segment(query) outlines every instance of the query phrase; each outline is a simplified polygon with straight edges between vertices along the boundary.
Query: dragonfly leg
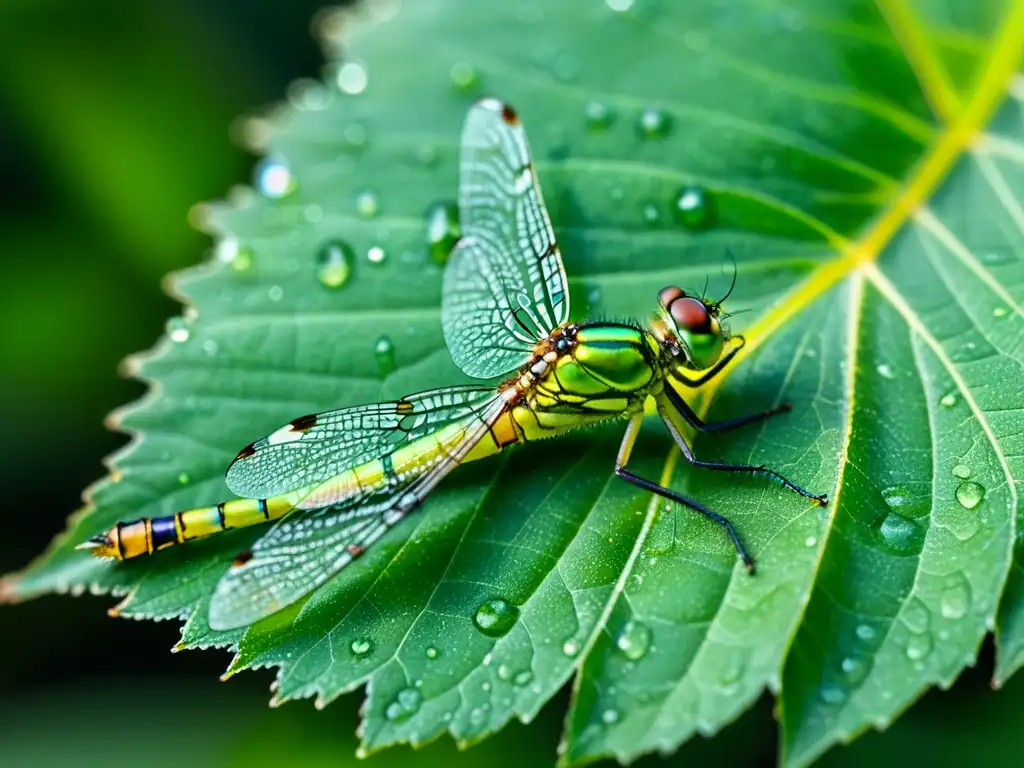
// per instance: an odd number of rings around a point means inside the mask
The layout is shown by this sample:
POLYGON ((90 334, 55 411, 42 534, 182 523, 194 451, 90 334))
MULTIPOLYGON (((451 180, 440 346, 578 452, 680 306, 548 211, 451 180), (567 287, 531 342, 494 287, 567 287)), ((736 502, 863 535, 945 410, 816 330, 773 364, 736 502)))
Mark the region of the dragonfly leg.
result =
POLYGON ((666 414, 662 413, 663 421, 679 447, 688 463, 693 466, 716 471, 746 473, 765 476, 802 496, 812 500, 821 506, 826 506, 828 502, 827 495, 816 495, 791 481, 781 474, 763 465, 734 464, 702 461, 696 458, 692 450, 679 430, 666 414))
POLYGON ((760 412, 724 420, 708 422, 703 421, 671 386, 666 386, 664 391, 674 407, 689 425, 702 432, 714 432, 731 430, 740 427, 759 422, 781 413, 789 412, 792 408, 791 403, 784 403, 780 405, 760 412))
POLYGON ((755 568, 753 559, 747 551, 739 535, 730 521, 726 518, 693 499, 666 488, 653 481, 641 477, 629 471, 626 467, 642 423, 643 412, 631 416, 616 459, 615 474, 633 485, 675 502, 700 513, 724 529, 748 571, 753 575, 755 568))

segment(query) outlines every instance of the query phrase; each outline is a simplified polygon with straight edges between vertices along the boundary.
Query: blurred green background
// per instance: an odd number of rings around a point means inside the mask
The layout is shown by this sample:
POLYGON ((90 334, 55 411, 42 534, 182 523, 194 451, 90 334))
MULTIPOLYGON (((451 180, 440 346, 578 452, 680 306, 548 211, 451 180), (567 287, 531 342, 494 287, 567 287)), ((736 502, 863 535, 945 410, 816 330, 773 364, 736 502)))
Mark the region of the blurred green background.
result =
MULTIPOLYGON (((6 0, 0 7, 0 284, 0 424, 0 476, 4 489, 0 573, 20 568, 44 547, 79 503, 80 491, 104 472, 100 460, 126 442, 101 426, 108 411, 143 394, 143 386, 115 374, 122 357, 153 344, 177 306, 159 288, 162 275, 204 259, 211 241, 190 227, 186 216, 192 203, 222 197, 232 185, 248 181, 254 158, 231 139, 236 118, 280 100, 296 77, 318 77, 323 57, 310 30, 317 0, 242 0, 138 2, 127 0, 6 0)), ((169 654, 178 634, 175 625, 111 620, 104 613, 111 599, 54 597, 0 611, 0 765, 101 765, 129 758, 145 765, 341 765, 354 763, 359 697, 350 696, 320 713, 305 702, 270 711, 266 705, 270 672, 247 673, 224 685, 216 679, 229 659, 223 652, 169 654)), ((910 758, 938 765, 1009 765, 1014 763, 1016 726, 1024 715, 1024 684, 1017 678, 998 696, 988 691, 992 649, 987 646, 980 662, 949 692, 934 692, 886 734, 873 734, 826 757, 825 765, 902 765, 910 758)), ((556 699, 531 727, 518 726, 459 756, 446 741, 417 753, 401 748, 371 759, 377 765, 552 765, 566 700, 556 699)), ((772 765, 777 747, 768 697, 718 739, 690 743, 666 762, 676 764, 772 765)))

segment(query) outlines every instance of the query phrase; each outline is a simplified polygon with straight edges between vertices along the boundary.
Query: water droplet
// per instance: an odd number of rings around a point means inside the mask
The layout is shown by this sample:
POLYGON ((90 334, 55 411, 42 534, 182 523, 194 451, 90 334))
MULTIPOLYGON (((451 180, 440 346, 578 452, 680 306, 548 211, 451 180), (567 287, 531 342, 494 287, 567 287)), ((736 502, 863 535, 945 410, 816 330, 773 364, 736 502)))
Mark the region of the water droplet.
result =
POLYGON ((585 118, 587 127, 592 131, 598 132, 606 129, 611 125, 614 120, 614 111, 602 102, 594 101, 589 101, 585 108, 585 118))
POLYGON ((818 541, 817 537, 813 536, 809 536, 805 541, 805 545, 809 548, 815 547, 817 545, 818 541))
POLYGON ((643 218, 646 224, 655 224, 659 222, 661 215, 658 206, 652 202, 646 202, 643 207, 643 218))
POLYGON ((488 681, 484 681, 481 686, 482 691, 486 692, 490 691, 492 686, 490 682, 488 681))
POLYGON ((429 208, 426 214, 426 240, 431 259, 438 264, 443 264, 447 261, 451 251, 461 234, 459 223, 458 209, 456 205, 449 203, 437 203, 429 208))
POLYGON ((188 340, 190 336, 190 332, 187 321, 184 317, 175 317, 168 320, 166 324, 166 330, 171 341, 178 343, 182 343, 188 340))
POLYGON ((350 647, 351 652, 354 656, 359 657, 365 656, 373 650, 373 642, 368 638, 357 638, 351 642, 350 647))
POLYGON ((251 250, 241 245, 237 239, 231 238, 225 238, 218 242, 215 249, 216 258, 222 263, 230 265, 236 271, 243 272, 248 270, 251 266, 252 262, 252 254, 251 250))
POLYGON ((892 369, 888 364, 883 363, 878 365, 876 369, 879 375, 887 379, 891 380, 895 378, 895 375, 892 369))
POLYGON ((267 156, 257 163, 254 172, 254 184, 259 191, 268 198, 275 199, 283 198, 294 190, 295 184, 291 171, 284 159, 276 156, 267 156))
POLYGON ((960 484, 956 490, 955 494, 958 501, 963 507, 970 510, 975 508, 984 500, 985 491, 984 487, 978 483, 973 481, 967 481, 960 484))
POLYGON ((1001 318, 1006 316, 1008 312, 1005 307, 997 307, 993 309, 993 316, 997 318, 1001 318))
POLYGON ((995 266, 1001 266, 1012 263, 1017 260, 1015 256, 1011 251, 1005 251, 1003 252, 989 252, 982 255, 981 259, 986 265, 995 266))
POLYGON ((677 220, 685 227, 692 230, 705 229, 713 223, 715 213, 712 199, 704 188, 696 186, 688 186, 680 190, 673 204, 674 209, 677 220))
POLYGON ((853 685, 857 685, 865 679, 869 670, 869 666, 861 659, 853 657, 845 657, 841 663, 841 668, 847 681, 853 685))
POLYGON ((911 632, 920 634, 928 630, 930 622, 930 612, 923 602, 918 597, 912 597, 907 603, 899 616, 911 632))
POLYGON ((336 82, 340 90, 345 93, 355 95, 361 93, 366 89, 368 82, 368 76, 365 67, 356 62, 347 62, 337 69, 336 82))
POLYGON ((875 639, 877 632, 874 627, 867 624, 860 624, 855 629, 856 636, 862 641, 869 642, 875 639))
POLYGON ((611 725, 617 723, 620 718, 620 714, 617 710, 611 709, 606 709, 601 716, 602 722, 607 725, 611 725))
POLYGON ((334 288, 344 285, 350 277, 354 253, 349 245, 339 240, 335 240, 326 243, 317 254, 317 275, 319 280, 324 286, 334 288))
POLYGON ((624 12, 629 10, 634 4, 635 0, 605 0, 606 3, 611 10, 618 12, 624 12))
POLYGON ((437 648, 431 646, 426 649, 425 653, 428 659, 434 660, 439 657, 439 652, 437 648))
POLYGON ((190 481, 190 477, 187 473, 183 472, 179 474, 178 479, 179 484, 184 485, 188 485, 190 481))
POLYGON ((512 668, 508 665, 504 663, 498 666, 497 672, 499 679, 509 682, 513 679, 514 675, 512 668))
POLYGON ((491 637, 501 637, 507 634, 514 626, 519 616, 519 609, 504 599, 495 598, 480 605, 475 614, 473 620, 478 629, 484 634, 491 637))
POLYGON ((368 133, 365 127, 359 123, 352 123, 343 130, 343 137, 348 144, 354 148, 360 148, 366 145, 368 138, 368 133))
POLYGON ((940 603, 941 614, 944 618, 954 620, 962 618, 966 614, 971 602, 971 596, 970 587, 964 575, 960 573, 949 581, 941 596, 940 603))
POLYGON ((218 344, 215 340, 211 339, 206 339, 203 343, 202 347, 205 354, 208 356, 212 357, 216 355, 218 350, 218 344))
POLYGON ((564 642, 562 648, 563 653, 570 658, 574 658, 580 651, 580 644, 576 641, 571 639, 564 642))
POLYGON ((386 376, 393 372, 396 366, 395 361, 394 346, 389 337, 387 335, 379 337, 375 345, 374 350, 381 376, 386 376))
POLYGON ((378 246, 373 246, 367 250, 367 259, 373 264, 382 264, 386 259, 386 253, 382 247, 378 246))
POLYGON ((927 657, 931 651, 933 646, 933 640, 929 633, 913 634, 908 639, 906 649, 906 654, 909 659, 913 661, 920 661, 927 657))
POLYGON ((358 213, 363 216, 369 218, 376 216, 379 211, 379 204, 376 196, 372 191, 364 190, 357 195, 356 200, 356 208, 358 213))
POLYGON ((923 528, 913 521, 894 513, 886 516, 879 527, 879 532, 886 547, 897 555, 908 555, 920 552, 924 544, 925 532, 923 528))
POLYGON ((671 127, 671 117, 664 111, 652 108, 647 108, 642 111, 638 119, 637 125, 637 129, 642 138, 661 138, 668 134, 671 127))
POLYGON ((422 701, 422 695, 414 688, 408 688, 399 691, 394 702, 387 707, 385 714, 388 720, 393 722, 407 719, 417 712, 422 701))
POLYGON ((282 286, 278 285, 272 285, 268 290, 268 298, 272 301, 278 302, 283 298, 284 292, 282 286))
POLYGON ((479 78, 476 69, 468 63, 464 62, 456 62, 451 68, 449 73, 452 85, 457 91, 467 92, 473 89, 477 86, 479 78))
POLYGON ((951 471, 954 476, 961 479, 966 479, 970 477, 971 473, 971 469, 967 464, 958 463, 953 467, 951 471))
POLYGON ((942 396, 940 400, 940 404, 945 407, 952 407, 957 404, 959 399, 958 395, 954 392, 950 392, 942 396))
POLYGON ((845 701, 847 694, 844 688, 838 685, 829 683, 822 685, 819 691, 820 698, 825 704, 836 705, 840 704, 845 701))
POLYGON ((518 686, 524 686, 530 683, 533 678, 533 673, 529 670, 525 670, 525 671, 518 673, 513 680, 513 683, 518 686))
POLYGON ((616 647, 629 659, 635 661, 644 657, 650 648, 652 637, 652 633, 649 627, 640 621, 632 619, 626 622, 616 639, 616 647))
POLYGON ((923 495, 907 485, 895 485, 883 489, 881 493, 883 500, 895 514, 905 518, 917 519, 929 514, 931 510, 931 501, 930 494, 923 495))

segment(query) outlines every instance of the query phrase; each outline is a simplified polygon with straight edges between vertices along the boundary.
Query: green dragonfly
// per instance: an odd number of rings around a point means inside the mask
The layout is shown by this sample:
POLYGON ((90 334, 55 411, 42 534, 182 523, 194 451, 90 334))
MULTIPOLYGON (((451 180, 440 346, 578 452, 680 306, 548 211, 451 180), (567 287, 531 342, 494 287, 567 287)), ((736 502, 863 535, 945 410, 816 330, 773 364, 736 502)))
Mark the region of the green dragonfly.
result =
POLYGON ((453 249, 443 280, 442 319, 445 341, 455 363, 472 378, 505 380, 497 386, 458 385, 414 394, 394 401, 363 405, 298 418, 243 449, 227 470, 226 483, 239 499, 159 517, 122 522, 79 546, 121 561, 222 531, 275 520, 279 521, 231 564, 216 586, 209 609, 209 626, 221 630, 249 625, 297 601, 330 579, 418 506, 439 483, 460 464, 496 454, 509 445, 550 437, 583 426, 620 418, 627 424, 613 470, 627 482, 701 513, 724 529, 750 572, 754 562, 729 520, 701 504, 626 468, 650 398, 689 464, 718 471, 760 474, 823 506, 828 498, 812 494, 767 467, 704 462, 695 457, 683 434, 687 426, 706 432, 727 430, 760 421, 789 406, 716 422, 703 422, 680 395, 680 388, 698 388, 719 374, 745 343, 724 328, 721 304, 670 286, 660 291, 656 315, 649 324, 570 322, 567 279, 520 120, 511 106, 487 97, 470 108, 461 139, 459 207, 462 236, 453 249))

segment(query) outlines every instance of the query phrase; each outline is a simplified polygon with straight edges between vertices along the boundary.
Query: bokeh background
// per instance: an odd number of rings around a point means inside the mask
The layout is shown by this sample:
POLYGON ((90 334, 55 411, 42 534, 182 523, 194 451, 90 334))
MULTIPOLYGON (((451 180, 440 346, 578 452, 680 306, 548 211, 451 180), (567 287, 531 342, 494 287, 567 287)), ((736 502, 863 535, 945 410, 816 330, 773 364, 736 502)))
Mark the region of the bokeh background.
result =
MULTIPOLYGON (((79 506, 81 490, 103 473, 101 459, 126 441, 102 427, 106 413, 143 393, 142 385, 117 376, 118 362, 127 354, 149 347, 178 308, 160 289, 162 275, 207 258, 210 238, 190 228, 186 214, 193 203, 222 197, 230 186, 248 181, 254 160, 231 136, 239 115, 252 114, 280 99, 295 78, 319 76, 322 56, 310 29, 318 0, 91 0, 4 0, 0 5, 0 480, 3 484, 0 573, 23 567, 62 527, 65 516, 79 506)), ((217 680, 229 658, 222 651, 168 653, 179 633, 174 625, 113 620, 104 615, 111 599, 54 597, 0 610, 0 765, 108 765, 129 759, 143 765, 353 765, 359 698, 353 694, 320 713, 304 701, 276 710, 266 708, 271 672, 246 673, 225 684, 217 680)), ((948 692, 933 692, 885 734, 872 734, 825 757, 823 765, 903 765, 911 759, 937 765, 1012 765, 1024 716, 1024 685, 1019 678, 997 695, 987 689, 993 654, 987 645, 979 663, 948 692)), ((370 765, 552 765, 567 698, 556 699, 530 727, 518 725, 465 754, 444 741, 420 751, 396 749, 372 758, 370 765)), ((670 758, 644 760, 652 764, 772 765, 777 745, 768 697, 716 739, 695 741, 670 758)))

